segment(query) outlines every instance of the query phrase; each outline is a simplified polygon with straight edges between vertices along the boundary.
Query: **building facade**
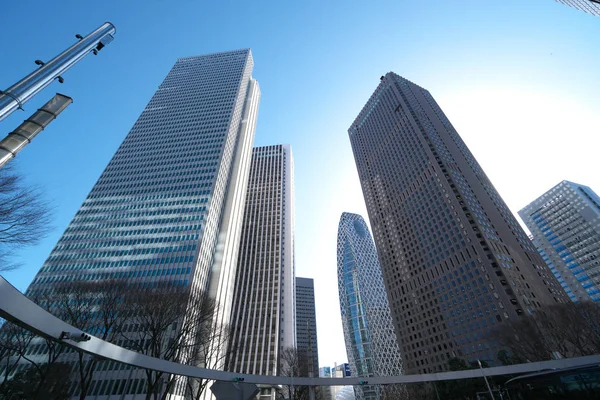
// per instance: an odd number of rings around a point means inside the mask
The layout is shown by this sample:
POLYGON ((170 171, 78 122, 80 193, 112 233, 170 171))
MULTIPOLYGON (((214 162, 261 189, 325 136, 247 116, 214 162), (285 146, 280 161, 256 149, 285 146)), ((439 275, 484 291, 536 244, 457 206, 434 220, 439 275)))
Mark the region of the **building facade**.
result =
MULTIPOLYGON (((347 354, 352 375, 361 377, 384 376, 397 376, 402 374, 402 360, 398 343, 396 337, 376 248, 364 219, 359 214, 343 213, 339 221, 337 247, 337 261, 338 287, 343 328, 347 354)), ((382 394, 380 386, 356 386, 355 390, 357 399, 379 400, 382 394)))
POLYGON ((298 351, 302 356, 306 356, 310 366, 312 363, 312 374, 316 377, 319 372, 316 315, 314 287, 314 283, 313 279, 307 278, 295 277, 296 289, 296 310, 295 314, 296 320, 296 347, 298 351))
POLYGON ((555 0, 558 2, 569 6, 574 8, 596 16, 600 16, 600 0, 555 0))
MULTIPOLYGON (((253 59, 249 49, 179 59, 157 90, 103 172, 28 289, 29 296, 51 292, 55 285, 80 281, 95 282, 107 280, 118 280, 142 286, 150 286, 159 281, 189 287, 192 297, 206 291, 220 305, 212 320, 216 324, 229 324, 233 288, 260 92, 258 84, 252 77, 253 59)), ((118 371, 105 368, 97 371, 88 396, 101 396, 112 393, 113 383, 120 386, 125 395, 143 395, 127 381, 138 377, 130 371, 118 371)))
POLYGON ((288 144, 253 148, 238 262, 231 322, 232 338, 227 370, 243 373, 266 375, 278 375, 281 351, 285 348, 295 347, 294 260, 294 242, 293 161, 291 148, 288 144))
POLYGON ((588 301, 600 302, 600 197, 588 187, 568 181, 563 181, 519 211, 520 216, 532 234, 533 241, 541 255, 573 302, 588 301))
POLYGON ((547 305, 568 300, 560 286, 465 144, 428 91, 391 72, 382 77, 379 85, 348 131, 376 245, 397 337, 401 349, 405 373, 412 374, 447 370, 447 360, 453 356, 472 361, 476 359, 495 360, 499 349, 489 338, 493 329, 506 321, 517 320, 547 305))

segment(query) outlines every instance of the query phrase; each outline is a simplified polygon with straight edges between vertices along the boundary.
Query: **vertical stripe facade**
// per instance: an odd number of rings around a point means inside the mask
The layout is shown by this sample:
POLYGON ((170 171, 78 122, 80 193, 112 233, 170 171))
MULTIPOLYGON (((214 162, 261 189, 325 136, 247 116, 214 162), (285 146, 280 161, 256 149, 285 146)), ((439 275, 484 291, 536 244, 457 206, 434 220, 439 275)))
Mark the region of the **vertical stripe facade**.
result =
POLYGON ((295 345, 294 289, 293 196, 293 160, 290 145, 276 145, 253 148, 238 262, 232 314, 232 341, 228 363, 231 370, 242 373, 273 375, 278 374, 280 350, 295 345))

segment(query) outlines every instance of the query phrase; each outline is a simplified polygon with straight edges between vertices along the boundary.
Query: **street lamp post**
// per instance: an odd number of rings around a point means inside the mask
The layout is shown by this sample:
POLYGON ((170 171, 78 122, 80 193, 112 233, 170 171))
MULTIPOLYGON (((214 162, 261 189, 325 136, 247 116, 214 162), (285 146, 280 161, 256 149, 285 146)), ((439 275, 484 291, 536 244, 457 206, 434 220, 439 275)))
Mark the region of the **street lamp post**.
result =
POLYGON ((492 400, 494 400, 494 396, 493 393, 483 369, 481 362, 478 358, 477 361, 480 368, 487 387, 492 400))
POLYGON ((57 78, 62 84, 63 80, 61 75, 86 56, 91 53, 96 54, 104 47, 113 40, 116 29, 111 23, 107 22, 101 26, 87 36, 76 35, 79 41, 48 62, 36 61, 40 68, 31 73, 21 80, 4 91, 0 90, 0 122, 17 109, 22 109, 24 103, 25 103, 57 78))

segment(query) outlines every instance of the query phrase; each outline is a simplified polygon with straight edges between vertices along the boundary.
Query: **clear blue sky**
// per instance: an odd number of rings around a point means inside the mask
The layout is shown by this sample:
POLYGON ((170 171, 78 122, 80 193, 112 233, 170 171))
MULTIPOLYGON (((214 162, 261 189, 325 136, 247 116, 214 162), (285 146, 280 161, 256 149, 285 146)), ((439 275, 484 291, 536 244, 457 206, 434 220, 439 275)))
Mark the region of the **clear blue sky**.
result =
POLYGON ((320 365, 329 365, 346 360, 338 303, 335 259, 337 224, 342 211, 366 214, 346 130, 379 82, 379 77, 391 70, 430 90, 473 152, 514 212, 564 178, 579 182, 600 191, 597 162, 598 153, 600 88, 600 19, 549 0, 455 1, 433 0, 357 1, 291 1, 105 0, 93 2, 81 1, 5 1, 1 7, 4 33, 0 37, 0 86, 3 90, 34 68, 33 59, 47 60, 74 42, 74 33, 86 34, 107 20, 117 26, 116 39, 96 57, 90 56, 64 75, 65 83, 52 85, 20 111, 0 124, 6 134, 57 91, 74 97, 74 103, 13 162, 29 183, 43 186, 55 208, 54 231, 35 248, 26 249, 18 255, 24 267, 5 276, 22 291, 28 285, 149 99, 178 57, 251 47, 255 58, 254 76, 260 81, 262 95, 255 145, 291 143, 296 165, 296 258, 298 275, 316 278, 320 365))

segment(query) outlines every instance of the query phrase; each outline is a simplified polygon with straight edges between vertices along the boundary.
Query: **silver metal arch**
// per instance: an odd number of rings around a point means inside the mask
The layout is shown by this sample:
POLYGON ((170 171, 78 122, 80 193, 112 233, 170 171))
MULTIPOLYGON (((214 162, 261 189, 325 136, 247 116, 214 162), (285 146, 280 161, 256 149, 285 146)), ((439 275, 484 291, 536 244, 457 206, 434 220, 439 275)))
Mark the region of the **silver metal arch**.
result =
POLYGON ((93 355, 141 368, 156 370, 171 374, 220 381, 234 381, 234 378, 244 378, 245 383, 280 385, 327 386, 337 386, 358 385, 360 381, 368 380, 368 385, 428 382, 482 377, 484 371, 486 376, 526 373, 550 369, 581 366, 600 362, 600 355, 531 363, 508 366, 462 371, 414 375, 370 377, 324 378, 269 376, 242 374, 201 368, 180 364, 143 355, 91 336, 90 340, 86 342, 63 341, 58 338, 63 331, 77 333, 81 331, 62 321, 35 304, 0 276, 0 316, 40 335, 93 355))

